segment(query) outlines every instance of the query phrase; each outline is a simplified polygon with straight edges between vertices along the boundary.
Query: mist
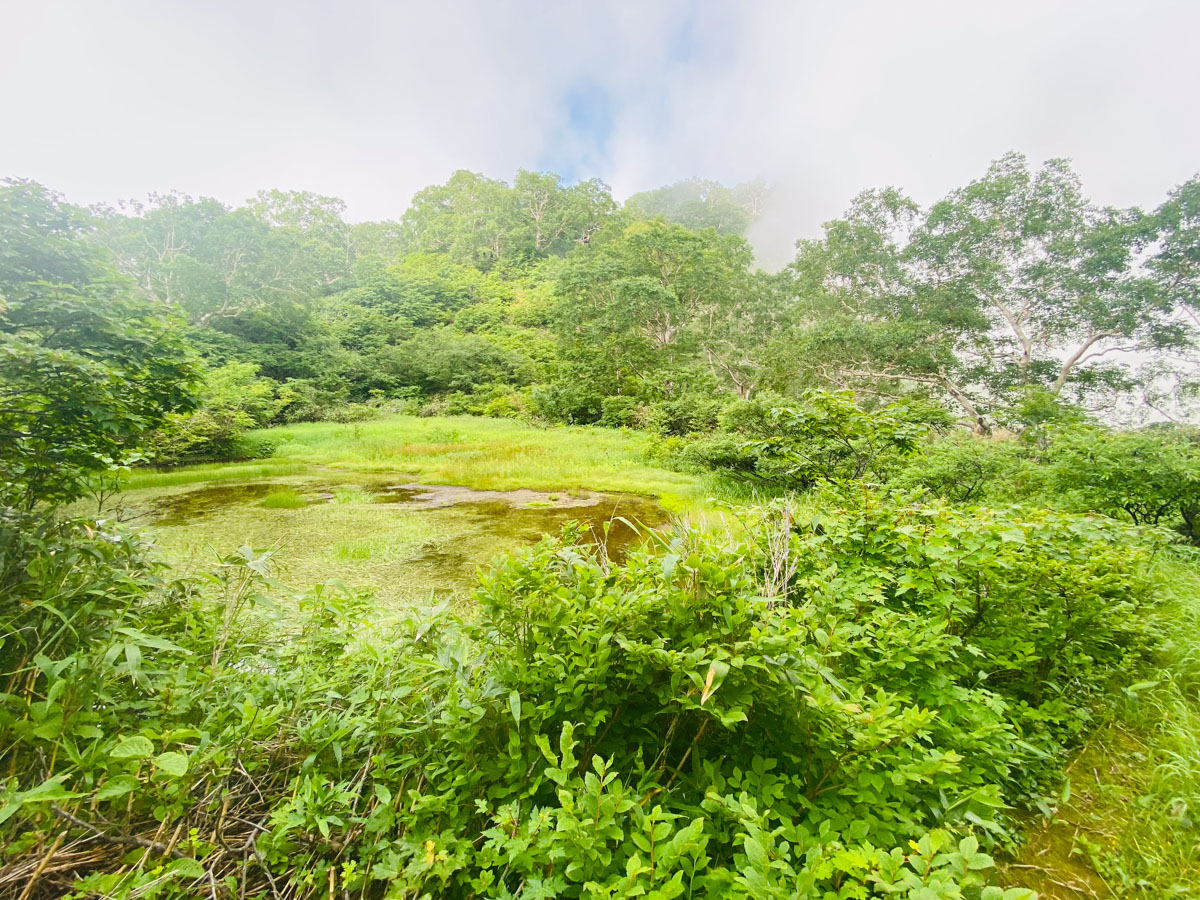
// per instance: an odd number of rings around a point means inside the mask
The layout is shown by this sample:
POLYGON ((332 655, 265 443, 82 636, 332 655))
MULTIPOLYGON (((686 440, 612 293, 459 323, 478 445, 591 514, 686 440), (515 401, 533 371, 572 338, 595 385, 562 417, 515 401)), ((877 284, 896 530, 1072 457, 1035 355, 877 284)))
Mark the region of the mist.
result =
POLYGON ((761 176, 773 186, 770 204, 749 233, 763 266, 785 262, 796 239, 814 235, 862 189, 897 184, 925 204, 982 173, 990 160, 1013 148, 1036 160, 1071 157, 1094 199, 1104 204, 1153 206, 1162 199, 1163 185, 1182 182, 1200 169, 1200 119, 1189 113, 1200 79, 1200 60, 1190 44, 1200 29, 1200 6, 1182 2, 1019 2, 993 6, 947 2, 814 4, 624 3, 557 6, 536 3, 416 5, 216 2, 200 8, 147 2, 26 4, 5 0, 3 15, 13 40, 0 63, 0 92, 7 112, 0 171, 46 183, 79 203, 109 202, 175 189, 236 204, 263 188, 303 189, 344 198, 352 221, 399 218, 414 193, 462 168, 509 180, 518 168, 554 170, 569 180, 599 176, 619 198, 693 175, 730 184, 761 176))

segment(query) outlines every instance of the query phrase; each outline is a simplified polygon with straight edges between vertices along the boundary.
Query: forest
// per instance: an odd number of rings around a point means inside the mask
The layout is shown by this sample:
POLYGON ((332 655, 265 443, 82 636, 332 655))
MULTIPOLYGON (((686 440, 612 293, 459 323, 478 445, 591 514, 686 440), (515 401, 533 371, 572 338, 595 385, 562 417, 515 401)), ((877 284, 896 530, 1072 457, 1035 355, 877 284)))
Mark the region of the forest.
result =
POLYGON ((1095 205, 1068 161, 1009 154, 928 207, 894 186, 865 190, 775 272, 762 267, 747 236, 773 200, 770 184, 687 180, 616 201, 606 183, 522 170, 508 183, 463 170, 417 193, 399 221, 350 222, 338 198, 267 189, 239 206, 177 194, 88 209, 31 180, 0 181, 0 897, 224 898, 876 898, 1006 900, 1200 896, 1200 190, 1200 176, 1164 191, 1152 210, 1095 205))

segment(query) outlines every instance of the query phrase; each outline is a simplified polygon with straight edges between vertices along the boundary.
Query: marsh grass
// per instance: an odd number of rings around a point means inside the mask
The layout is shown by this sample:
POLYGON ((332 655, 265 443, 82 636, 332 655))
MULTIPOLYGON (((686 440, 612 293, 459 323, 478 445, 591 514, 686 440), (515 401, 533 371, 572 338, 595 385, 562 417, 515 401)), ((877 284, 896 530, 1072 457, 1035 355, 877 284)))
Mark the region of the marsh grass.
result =
POLYGON ((320 465, 365 472, 403 472, 416 482, 461 485, 483 490, 507 490, 526 488, 564 493, 585 490, 630 492, 658 496, 665 507, 676 512, 699 511, 712 493, 711 483, 699 476, 669 471, 649 464, 643 455, 648 436, 598 427, 540 428, 508 420, 468 417, 421 418, 409 416, 392 416, 351 425, 306 422, 252 434, 250 440, 268 439, 278 447, 267 465, 320 465))
POLYGON ((133 491, 151 488, 177 487, 198 484, 258 480, 303 474, 310 467, 294 461, 261 461, 246 463, 226 463, 206 464, 170 469, 137 469, 123 476, 121 483, 123 491, 133 491))
POLYGON ((341 504, 356 503, 362 504, 375 502, 375 495, 363 490, 345 489, 334 492, 334 502, 341 504))
POLYGON ((294 491, 290 490, 283 490, 270 493, 260 502, 260 506, 267 509, 298 509, 308 506, 308 501, 294 491))

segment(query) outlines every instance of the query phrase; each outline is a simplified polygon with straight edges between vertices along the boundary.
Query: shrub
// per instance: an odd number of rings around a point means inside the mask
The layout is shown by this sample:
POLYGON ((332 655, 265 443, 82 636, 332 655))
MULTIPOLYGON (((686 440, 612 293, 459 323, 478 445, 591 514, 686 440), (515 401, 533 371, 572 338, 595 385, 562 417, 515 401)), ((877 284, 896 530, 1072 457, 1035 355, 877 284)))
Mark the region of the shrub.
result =
POLYGON ((1134 431, 1114 432, 1094 428, 1066 431, 1056 436, 1051 445, 1048 468, 1050 484, 1072 508, 1097 511, 1140 524, 1173 526, 1192 542, 1200 542, 1200 433, 1193 429, 1159 426, 1134 431))
POLYGON ((147 445, 148 455, 158 464, 241 458, 263 455, 254 445, 241 440, 245 431, 267 425, 275 416, 279 408, 274 381, 257 376, 258 366, 248 363, 229 363, 206 373, 202 387, 198 392, 199 408, 189 414, 173 414, 164 426, 150 436, 147 445))
POLYGON ((646 427, 666 435, 685 435, 712 431, 717 427, 719 415, 727 400, 723 397, 710 394, 688 393, 678 397, 661 401, 650 405, 646 416, 646 427))
POLYGON ((927 495, 959 503, 982 503, 994 500, 1002 504, 1044 495, 1045 477, 1028 445, 1014 438, 985 438, 963 431, 952 434, 923 442, 901 470, 891 479, 890 484, 901 489, 916 489, 927 495))
POLYGON ((607 396, 601 402, 602 413, 598 424, 610 427, 633 427, 638 423, 640 402, 636 397, 626 396, 607 396))
POLYGON ((767 407, 772 400, 742 402, 729 410, 725 418, 739 433, 718 435, 698 441, 688 452, 690 460, 736 478, 758 480, 776 488, 806 490, 820 483, 847 483, 864 479, 882 482, 916 449, 920 438, 930 430, 930 422, 945 417, 933 410, 897 404, 870 411, 858 406, 852 394, 811 391, 789 406, 767 407))
MULTIPOLYGON (((992 861, 981 849, 1003 835, 997 813, 1045 776, 1087 724, 1089 707, 1126 676, 1148 641, 1138 611, 1153 600, 1141 573, 1149 539, 1111 520, 887 505, 869 498, 839 513, 801 522, 793 511, 752 528, 745 541, 684 532, 616 566, 586 547, 551 539, 495 568, 477 591, 478 614, 464 622, 442 608, 413 612, 385 633, 364 628, 369 601, 360 595, 319 589, 300 599, 290 636, 268 638, 255 624, 268 558, 247 548, 224 560, 203 594, 154 586, 130 556, 120 589, 102 579, 92 595, 109 616, 86 640, 20 648, 18 689, 0 696, 0 737, 16 756, 0 795, 9 866, 34 866, 46 854, 40 843, 62 829, 95 838, 82 823, 102 823, 105 835, 153 842, 173 833, 174 861, 114 839, 46 875, 53 887, 122 896, 184 897, 213 888, 314 898, 338 892, 400 896, 614 897, 631 895, 752 898, 1030 896, 984 887, 992 861), (86 692, 65 687, 82 671, 92 680, 86 692)), ((23 597, 50 590, 73 563, 33 546, 14 569, 23 597)), ((50 616, 30 605, 20 615, 50 616)))

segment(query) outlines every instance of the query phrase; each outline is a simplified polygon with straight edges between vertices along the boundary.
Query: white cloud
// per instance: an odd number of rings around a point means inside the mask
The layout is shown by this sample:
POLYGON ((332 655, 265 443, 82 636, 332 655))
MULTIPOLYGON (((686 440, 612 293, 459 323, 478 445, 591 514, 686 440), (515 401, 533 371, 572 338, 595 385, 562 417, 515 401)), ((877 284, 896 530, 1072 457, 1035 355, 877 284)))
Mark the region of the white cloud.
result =
POLYGON ((623 195, 694 174, 733 182, 762 174, 778 186, 774 207, 756 235, 771 259, 842 210, 853 193, 870 186, 898 183, 925 203, 982 172, 989 160, 1012 148, 1036 158, 1072 156, 1094 197, 1104 203, 1153 205, 1172 186, 1200 169, 1200 119, 1191 112, 1200 82, 1200 59, 1191 46, 1200 28, 1200 5, 1186 2, 877 2, 633 3, 560 4, 547 2, 403 4, 76 2, 2 0, 7 52, 0 59, 0 173, 36 178, 85 203, 174 189, 235 202, 266 186, 303 188, 344 197, 355 219, 399 216, 414 191, 463 167, 502 177, 571 152, 623 195), (602 148, 565 132, 563 96, 580 83, 599 87, 611 96, 614 130, 602 148))

